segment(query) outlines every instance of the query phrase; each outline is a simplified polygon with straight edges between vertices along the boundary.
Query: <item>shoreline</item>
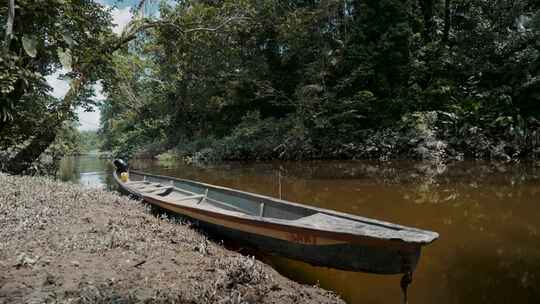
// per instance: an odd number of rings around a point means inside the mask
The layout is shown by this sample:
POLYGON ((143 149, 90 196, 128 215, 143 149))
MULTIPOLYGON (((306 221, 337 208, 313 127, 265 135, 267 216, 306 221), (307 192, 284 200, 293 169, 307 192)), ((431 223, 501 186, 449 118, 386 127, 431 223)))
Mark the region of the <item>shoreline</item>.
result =
POLYGON ((149 208, 141 203, 108 191, 83 188, 79 185, 57 181, 46 177, 12 176, 0 173, 0 223, 0 237, 3 241, 0 245, 0 303, 59 302, 91 303, 108 302, 134 303, 138 302, 167 303, 171 302, 194 303, 345 303, 334 294, 314 286, 302 285, 282 276, 269 266, 255 259, 227 249, 186 225, 165 216, 157 217, 151 214, 149 208))

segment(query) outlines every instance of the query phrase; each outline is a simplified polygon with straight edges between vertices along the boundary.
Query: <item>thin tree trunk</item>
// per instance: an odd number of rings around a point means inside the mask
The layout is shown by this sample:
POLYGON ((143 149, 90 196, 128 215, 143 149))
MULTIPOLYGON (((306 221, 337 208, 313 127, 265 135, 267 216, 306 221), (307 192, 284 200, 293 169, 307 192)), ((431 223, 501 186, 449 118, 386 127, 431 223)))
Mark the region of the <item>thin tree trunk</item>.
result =
POLYGON ((451 14, 450 10, 451 0, 445 0, 445 10, 444 23, 443 42, 446 44, 448 44, 450 30, 451 28, 451 14))
POLYGON ((6 23, 5 40, 5 50, 9 50, 10 43, 13 33, 13 29, 15 14, 15 0, 7 0, 8 2, 8 14, 6 23))

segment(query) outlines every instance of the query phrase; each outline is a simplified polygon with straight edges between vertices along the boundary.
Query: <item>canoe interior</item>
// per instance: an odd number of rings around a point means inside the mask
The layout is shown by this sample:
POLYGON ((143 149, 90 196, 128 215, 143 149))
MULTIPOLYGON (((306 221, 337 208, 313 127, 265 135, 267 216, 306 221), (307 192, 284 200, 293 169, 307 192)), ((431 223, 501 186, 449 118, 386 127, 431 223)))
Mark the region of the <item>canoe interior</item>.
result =
MULTIPOLYGON (((271 201, 258 201, 248 198, 219 191, 185 181, 179 181, 165 180, 160 178, 147 176, 145 185, 158 183, 165 187, 172 185, 176 188, 169 193, 162 195, 164 199, 173 201, 189 197, 195 195, 204 195, 207 189, 209 190, 203 203, 228 210, 239 212, 249 215, 287 220, 297 220, 317 213, 316 211, 294 206, 288 206, 278 205, 271 201)), ((144 184, 140 184, 133 187, 144 193, 152 188, 142 186, 144 184)), ((143 175, 131 174, 130 177, 132 181, 142 181, 143 175)))

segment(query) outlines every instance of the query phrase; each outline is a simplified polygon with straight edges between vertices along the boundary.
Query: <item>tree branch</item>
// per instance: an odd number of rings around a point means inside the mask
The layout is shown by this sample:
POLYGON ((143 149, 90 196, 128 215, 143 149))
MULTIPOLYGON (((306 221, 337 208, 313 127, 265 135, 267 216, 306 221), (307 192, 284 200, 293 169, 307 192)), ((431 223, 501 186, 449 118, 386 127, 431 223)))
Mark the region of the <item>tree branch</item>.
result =
POLYGON ((187 30, 171 22, 163 21, 149 21, 139 27, 141 28, 136 29, 124 39, 127 42, 135 38, 136 34, 143 31, 148 29, 153 28, 160 26, 165 26, 173 28, 181 33, 189 33, 197 31, 208 31, 213 32, 219 30, 228 24, 234 21, 241 20, 250 20, 251 18, 243 16, 237 16, 233 17, 228 18, 220 24, 215 27, 198 27, 187 29, 187 30))
POLYGON ((229 23, 233 21, 238 20, 249 19, 248 17, 238 16, 236 17, 232 17, 228 18, 222 23, 216 27, 214 28, 201 27, 189 29, 182 32, 187 33, 188 33, 196 31, 216 31, 222 28, 229 23))

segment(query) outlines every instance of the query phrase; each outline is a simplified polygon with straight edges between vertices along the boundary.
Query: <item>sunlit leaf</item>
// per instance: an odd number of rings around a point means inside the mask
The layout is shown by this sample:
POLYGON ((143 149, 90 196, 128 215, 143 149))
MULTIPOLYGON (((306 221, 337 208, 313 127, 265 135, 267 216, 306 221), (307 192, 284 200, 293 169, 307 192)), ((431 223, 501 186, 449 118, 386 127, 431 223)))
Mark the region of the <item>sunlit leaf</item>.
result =
POLYGON ((25 51, 30 57, 35 58, 37 54, 37 39, 36 41, 35 37, 29 37, 25 35, 22 37, 22 41, 23 47, 25 51))
POLYGON ((64 50, 60 48, 58 50, 58 55, 60 62, 65 70, 69 73, 72 69, 72 58, 71 51, 68 49, 64 50))

